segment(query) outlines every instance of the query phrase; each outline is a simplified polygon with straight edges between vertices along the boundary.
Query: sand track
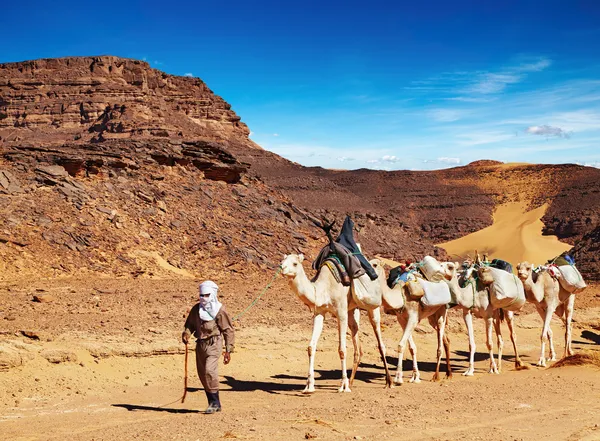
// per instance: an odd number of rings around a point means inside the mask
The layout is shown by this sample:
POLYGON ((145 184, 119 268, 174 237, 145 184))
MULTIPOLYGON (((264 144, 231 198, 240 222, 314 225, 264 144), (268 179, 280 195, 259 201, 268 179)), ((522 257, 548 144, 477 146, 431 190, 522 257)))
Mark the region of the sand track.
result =
POLYGON ((546 236, 542 235, 544 225, 542 219, 548 207, 547 203, 531 211, 526 211, 526 203, 514 202, 498 206, 494 213, 494 222, 491 226, 456 240, 437 245, 445 249, 453 258, 460 257, 474 256, 475 250, 510 262, 514 265, 523 261, 541 264, 571 248, 571 245, 560 242, 556 236, 546 236))
MULTIPOLYGON (((84 350, 76 350, 81 343, 63 336, 52 342, 53 346, 76 351, 78 362, 51 364, 37 356, 24 366, 1 375, 0 390, 3 404, 0 421, 3 440, 104 440, 141 439, 153 440, 256 439, 493 439, 600 439, 600 370, 585 366, 554 369, 533 368, 538 352, 538 318, 534 312, 519 317, 518 337, 522 356, 532 369, 518 372, 513 369, 511 344, 506 345, 502 375, 488 375, 482 321, 475 322, 477 348, 475 377, 467 378, 460 375, 467 365, 467 340, 458 311, 451 311, 450 336, 455 377, 438 383, 429 382, 434 368, 435 337, 428 325, 420 326, 416 336, 423 382, 384 390, 383 371, 370 330, 364 327, 361 334, 366 353, 351 394, 336 393, 340 377, 335 324, 328 319, 319 348, 316 366, 316 393, 311 396, 301 395, 306 373, 306 345, 311 332, 306 326, 294 325, 287 328, 254 327, 239 329, 239 347, 230 366, 221 367, 222 398, 226 412, 213 416, 201 415, 206 400, 191 366, 190 389, 186 403, 181 405, 183 355, 94 357, 84 350)), ((574 338, 575 350, 599 350, 600 335, 592 325, 600 310, 595 307, 579 313, 574 338)), ((392 365, 396 364, 394 349, 401 334, 398 325, 387 316, 383 334, 392 365)), ((557 318, 552 322, 559 355, 563 347, 561 322, 557 318)), ((405 360, 405 379, 409 378, 411 363, 405 360)))

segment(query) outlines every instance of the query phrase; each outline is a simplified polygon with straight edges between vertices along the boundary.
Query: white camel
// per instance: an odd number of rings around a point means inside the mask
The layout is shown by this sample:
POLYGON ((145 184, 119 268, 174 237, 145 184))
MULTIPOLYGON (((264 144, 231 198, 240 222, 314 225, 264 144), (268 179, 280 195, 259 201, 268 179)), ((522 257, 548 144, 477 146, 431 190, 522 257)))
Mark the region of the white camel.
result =
MULTIPOLYGON (((325 266, 321 268, 313 283, 307 276, 302 265, 304 258, 302 254, 285 255, 280 267, 282 274, 287 278, 291 288, 298 296, 302 302, 313 311, 313 330, 311 339, 308 347, 309 369, 307 383, 303 393, 311 393, 315 391, 314 382, 314 363, 317 344, 323 328, 324 317, 328 313, 336 317, 338 324, 338 330, 339 344, 338 351, 341 363, 342 379, 338 392, 350 392, 351 379, 353 380, 360 360, 361 352, 358 334, 360 311, 360 306, 353 299, 350 288, 343 285, 336 280, 329 267, 325 266), (346 355, 346 332, 350 327, 354 349, 354 362, 350 381, 347 376, 346 355)), ((368 307, 368 315, 376 334, 379 349, 386 371, 386 386, 391 386, 391 380, 385 356, 385 348, 381 334, 379 307, 368 307)))
POLYGON ((377 259, 369 261, 377 273, 382 284, 383 298, 384 307, 387 312, 394 313, 403 330, 403 334, 399 344, 398 367, 393 383, 399 385, 403 384, 403 371, 402 373, 404 354, 407 342, 413 359, 413 371, 410 382, 415 383, 420 383, 420 373, 418 369, 416 346, 412 337, 413 331, 422 319, 427 318, 432 326, 436 331, 438 340, 436 369, 432 381, 439 381, 439 372, 442 355, 442 343, 445 349, 447 366, 446 378, 452 378, 452 372, 450 362, 450 340, 444 332, 447 319, 447 310, 446 305, 438 306, 425 306, 417 299, 413 298, 404 283, 398 283, 391 290, 385 282, 385 270, 377 259))
POLYGON ((541 342, 541 351, 537 366, 546 367, 546 361, 556 361, 556 354, 553 342, 553 334, 550 325, 553 313, 555 313, 562 319, 565 326, 565 345, 564 356, 573 355, 571 343, 571 325, 574 308, 575 294, 565 290, 555 278, 546 270, 542 270, 538 272, 533 271, 534 266, 528 262, 522 262, 517 265, 518 275, 524 285, 528 301, 534 304, 543 321, 543 326, 540 338, 541 342), (545 358, 545 339, 548 339, 550 355, 548 359, 545 358))
MULTIPOLYGON (((498 367, 494 359, 493 350, 493 327, 495 320, 499 320, 499 312, 493 308, 489 298, 488 290, 482 282, 472 276, 473 272, 473 268, 469 268, 462 277, 462 281, 465 286, 461 287, 459 282, 458 269, 458 263, 447 263, 446 267, 451 274, 451 278, 447 282, 453 295, 462 311, 463 315, 463 319, 467 328, 469 343, 469 365, 466 371, 461 375, 468 376, 474 376, 474 357, 476 349, 473 322, 473 316, 481 318, 485 321, 486 335, 486 344, 489 354, 489 373, 499 373, 498 367)), ((499 358, 501 358, 501 335, 498 342, 499 348, 499 358)))
MULTIPOLYGON (((518 353, 517 344, 517 338, 515 330, 514 315, 514 311, 502 309, 497 309, 498 318, 494 320, 494 325, 497 336, 498 344, 498 358, 497 365, 498 373, 501 372, 502 364, 502 352, 504 343, 501 333, 501 322, 505 320, 509 329, 510 336, 514 351, 515 357, 515 369, 517 370, 528 369, 523 363, 518 353)), ((478 277, 483 285, 488 286, 494 283, 492 268, 491 268, 485 266, 478 269, 478 277)), ((521 281, 515 278, 515 282, 519 282, 521 281)))

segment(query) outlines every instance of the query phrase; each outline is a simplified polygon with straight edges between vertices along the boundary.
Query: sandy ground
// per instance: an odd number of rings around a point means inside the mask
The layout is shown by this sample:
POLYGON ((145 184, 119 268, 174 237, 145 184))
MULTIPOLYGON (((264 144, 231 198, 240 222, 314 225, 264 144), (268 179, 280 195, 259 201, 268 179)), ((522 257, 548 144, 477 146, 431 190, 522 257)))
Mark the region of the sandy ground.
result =
MULTIPOLYGON (((449 331, 452 341, 452 361, 456 373, 452 379, 434 383, 429 381, 434 369, 435 337, 429 325, 421 324, 416 335, 423 382, 384 390, 383 370, 368 323, 363 319, 362 339, 366 352, 351 394, 336 393, 340 377, 335 322, 328 318, 317 356, 316 394, 309 396, 302 395, 307 367, 306 347, 310 336, 310 316, 280 281, 252 314, 255 320, 238 321, 238 348, 230 365, 221 366, 223 413, 209 416, 201 413, 207 403, 190 359, 190 390, 185 405, 178 402, 182 393, 183 345, 178 340, 188 298, 179 299, 178 281, 165 288, 165 281, 148 281, 119 298, 105 288, 106 280, 80 282, 99 286, 104 307, 113 310, 110 321, 98 325, 96 307, 76 310, 71 319, 51 313, 54 304, 35 304, 40 341, 15 335, 14 329, 34 326, 21 318, 0 320, 3 327, 0 344, 18 349, 27 362, 0 374, 0 431, 4 440, 97 440, 316 439, 450 439, 523 440, 554 439, 585 440, 600 439, 600 370, 589 366, 543 369, 534 367, 539 348, 539 318, 530 306, 518 317, 518 346, 530 370, 513 371, 513 353, 506 328, 503 374, 488 375, 482 321, 476 321, 477 360, 475 377, 469 378, 459 375, 467 367, 467 339, 459 312, 452 310, 449 331), (129 315, 132 306, 118 309, 118 303, 133 305, 140 295, 143 289, 146 307, 151 314, 160 308, 171 317, 148 329, 137 328, 129 315), (281 326, 272 312, 291 301, 294 309, 288 326, 281 326), (49 363, 47 353, 70 354, 61 363, 49 363), (169 300, 180 313, 167 313, 169 300), (264 309, 274 298, 278 303, 264 309), (162 288, 152 291, 154 284, 162 288)), ((575 317, 574 346, 577 351, 600 351, 600 293, 593 287, 581 295, 575 317)), ((392 316, 385 316, 383 333, 391 364, 396 365, 396 346, 402 332, 392 316)), ((45 289, 66 302, 83 295, 79 289, 60 290, 54 285, 65 286, 66 281, 49 283, 45 289)), ((562 324, 557 317, 552 324, 559 356, 564 348, 562 324)), ((20 287, 12 286, 8 303, 22 304, 20 287)), ((409 378, 411 362, 405 361, 405 379, 409 378)))
POLYGON ((570 249, 571 245, 560 242, 556 236, 542 236, 542 230, 544 225, 541 219, 548 208, 547 203, 533 210, 526 212, 524 203, 515 202, 498 206, 495 212, 493 225, 489 227, 453 241, 436 245, 446 250, 453 257, 459 256, 463 258, 470 256, 474 257, 475 250, 481 253, 486 253, 492 258, 500 258, 509 262, 515 266, 520 262, 526 261, 537 264, 541 264, 570 249))

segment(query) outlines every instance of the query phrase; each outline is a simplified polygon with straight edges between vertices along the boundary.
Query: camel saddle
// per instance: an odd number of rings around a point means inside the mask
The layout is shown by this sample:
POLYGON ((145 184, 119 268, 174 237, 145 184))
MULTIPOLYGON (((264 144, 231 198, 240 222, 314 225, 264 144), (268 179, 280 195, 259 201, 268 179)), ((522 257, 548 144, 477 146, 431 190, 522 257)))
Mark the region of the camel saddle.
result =
POLYGON ((331 258, 337 266, 338 262, 344 271, 351 279, 355 279, 365 274, 365 271, 356 255, 343 245, 336 242, 324 246, 312 265, 313 269, 320 270, 326 260, 331 258))

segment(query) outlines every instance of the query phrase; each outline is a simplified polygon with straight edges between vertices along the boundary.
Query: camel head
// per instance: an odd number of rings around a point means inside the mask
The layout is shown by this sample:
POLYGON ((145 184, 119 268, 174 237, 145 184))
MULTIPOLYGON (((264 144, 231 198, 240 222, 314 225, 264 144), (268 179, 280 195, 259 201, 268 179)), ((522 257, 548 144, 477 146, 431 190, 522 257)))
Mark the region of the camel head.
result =
POLYGON ((380 260, 378 259, 371 259, 373 260, 369 260, 370 265, 373 267, 378 277, 383 277, 385 280, 385 271, 384 266, 380 260))
POLYGON ((529 263, 530 262, 522 262, 517 265, 517 271, 519 279, 523 281, 527 280, 532 274, 534 265, 529 263))
POLYGON ((452 280, 453 278, 458 276, 458 272, 459 266, 458 262, 443 262, 442 261, 441 266, 443 270, 445 279, 448 280, 452 280))
POLYGON ((478 272, 479 278, 484 285, 489 285, 493 283, 494 282, 493 273, 490 267, 483 266, 478 269, 478 272))
POLYGON ((289 255, 284 255, 284 258, 280 265, 282 275, 283 275, 292 279, 295 278, 301 268, 302 270, 302 263, 304 259, 303 254, 291 254, 289 255))

